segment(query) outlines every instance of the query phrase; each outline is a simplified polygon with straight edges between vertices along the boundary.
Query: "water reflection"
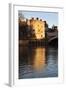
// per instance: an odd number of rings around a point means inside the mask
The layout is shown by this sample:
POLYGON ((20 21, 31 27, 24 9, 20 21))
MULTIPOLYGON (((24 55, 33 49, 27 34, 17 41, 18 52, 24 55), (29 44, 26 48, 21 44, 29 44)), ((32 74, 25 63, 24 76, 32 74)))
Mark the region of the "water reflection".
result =
POLYGON ((19 77, 20 79, 25 78, 35 78, 50 77, 54 77, 58 76, 58 69, 57 54, 57 48, 48 47, 50 48, 42 47, 29 47, 23 46, 25 47, 21 46, 19 48, 19 77))
POLYGON ((34 62, 33 65, 34 69, 39 71, 40 70, 44 69, 46 59, 45 55, 46 57, 45 52, 45 48, 36 48, 35 50, 35 54, 33 62, 34 62))

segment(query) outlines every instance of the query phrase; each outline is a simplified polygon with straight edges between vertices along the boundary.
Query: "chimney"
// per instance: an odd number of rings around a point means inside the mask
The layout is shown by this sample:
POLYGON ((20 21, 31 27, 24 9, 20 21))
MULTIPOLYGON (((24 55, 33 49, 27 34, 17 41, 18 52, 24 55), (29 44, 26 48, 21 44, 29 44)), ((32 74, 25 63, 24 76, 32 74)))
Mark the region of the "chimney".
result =
POLYGON ((33 16, 31 20, 34 20, 34 18, 33 16))
POLYGON ((42 21, 42 19, 39 20, 42 21))
POLYGON ((36 19, 37 20, 39 20, 38 16, 36 19))
POLYGON ((44 21, 45 23, 46 25, 46 21, 44 21))

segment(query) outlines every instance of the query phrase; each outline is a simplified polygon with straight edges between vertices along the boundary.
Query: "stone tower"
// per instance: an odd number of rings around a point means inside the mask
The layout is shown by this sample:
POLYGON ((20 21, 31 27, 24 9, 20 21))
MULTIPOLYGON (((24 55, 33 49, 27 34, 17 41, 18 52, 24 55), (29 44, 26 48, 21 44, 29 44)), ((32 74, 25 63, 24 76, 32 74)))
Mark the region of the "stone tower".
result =
POLYGON ((34 19, 33 17, 31 20, 30 18, 30 25, 32 32, 32 34, 36 35, 35 36, 34 40, 35 38, 38 39, 44 39, 45 37, 45 24, 44 20, 43 22, 41 18, 39 21, 39 18, 34 19))

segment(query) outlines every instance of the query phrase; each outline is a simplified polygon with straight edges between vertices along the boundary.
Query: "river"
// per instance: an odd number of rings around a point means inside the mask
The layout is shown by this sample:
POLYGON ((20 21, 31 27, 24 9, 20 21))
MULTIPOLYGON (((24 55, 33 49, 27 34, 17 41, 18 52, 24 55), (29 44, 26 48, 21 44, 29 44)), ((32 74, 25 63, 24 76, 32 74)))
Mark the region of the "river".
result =
POLYGON ((58 77, 58 48, 56 47, 51 46, 47 47, 34 47, 20 46, 19 49, 19 79, 24 79, 28 78, 26 79, 33 78, 43 78, 54 77, 58 77))

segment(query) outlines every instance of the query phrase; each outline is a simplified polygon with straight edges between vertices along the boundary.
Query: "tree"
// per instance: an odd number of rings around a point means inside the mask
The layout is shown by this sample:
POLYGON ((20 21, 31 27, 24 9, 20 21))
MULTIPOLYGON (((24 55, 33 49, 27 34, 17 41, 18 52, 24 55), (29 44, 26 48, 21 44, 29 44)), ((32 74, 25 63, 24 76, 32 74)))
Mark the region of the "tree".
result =
POLYGON ((24 19, 25 18, 23 14, 22 15, 22 11, 18 11, 20 12, 18 14, 19 18, 24 19))

